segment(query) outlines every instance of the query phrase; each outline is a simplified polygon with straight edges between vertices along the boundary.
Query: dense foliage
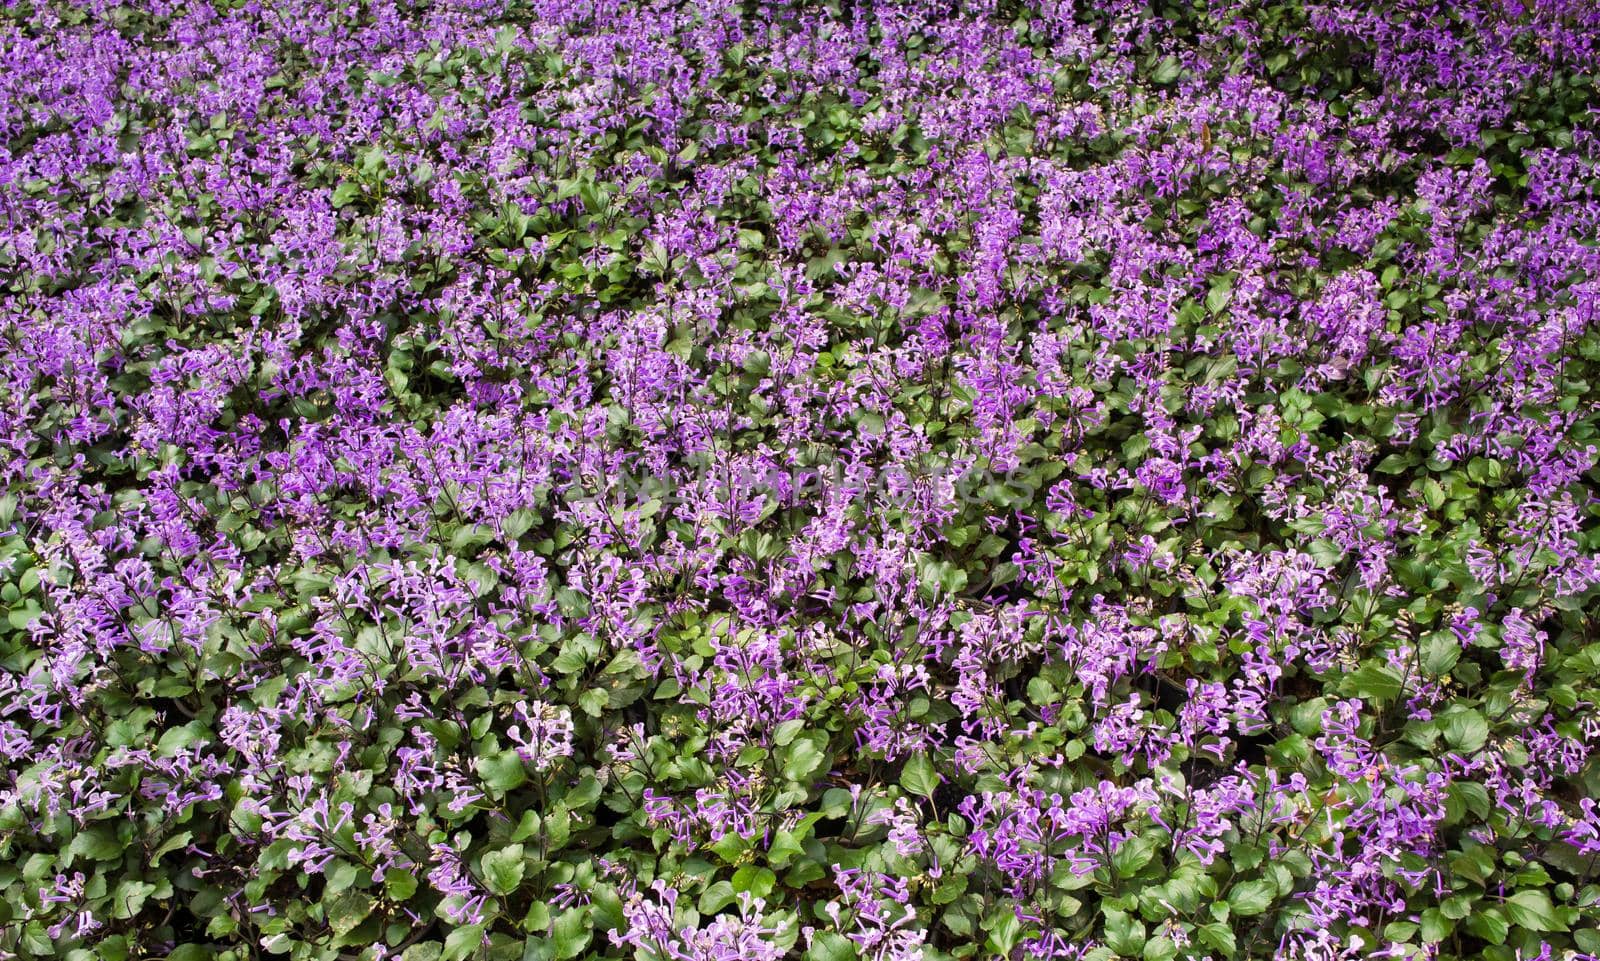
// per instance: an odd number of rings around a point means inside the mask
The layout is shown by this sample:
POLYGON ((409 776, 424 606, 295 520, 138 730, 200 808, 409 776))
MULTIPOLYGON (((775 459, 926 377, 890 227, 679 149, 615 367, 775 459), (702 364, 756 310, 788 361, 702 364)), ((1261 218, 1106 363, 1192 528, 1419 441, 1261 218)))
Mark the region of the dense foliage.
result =
POLYGON ((1057 958, 1566 958, 1600 953, 1600 498, 1599 6, 1588 0, 1271 0, 804 3, 400 0, 9 0, 0 16, 0 606, 0 957, 454 961, 1057 958))

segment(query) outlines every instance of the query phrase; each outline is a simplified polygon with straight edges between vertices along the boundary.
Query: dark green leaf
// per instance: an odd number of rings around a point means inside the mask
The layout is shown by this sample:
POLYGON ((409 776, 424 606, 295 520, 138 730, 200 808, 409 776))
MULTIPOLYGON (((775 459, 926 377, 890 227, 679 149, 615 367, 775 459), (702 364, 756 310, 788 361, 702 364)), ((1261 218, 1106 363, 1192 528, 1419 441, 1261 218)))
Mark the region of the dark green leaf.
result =
POLYGON ((1512 923, 1527 930, 1539 932, 1566 931, 1568 927, 1557 916, 1549 895, 1544 890, 1520 890, 1505 900, 1504 907, 1507 915, 1512 923))
POLYGON ((917 753, 907 761, 900 775, 900 784, 908 793, 921 797, 930 798, 938 786, 940 779, 932 762, 925 753, 917 753))

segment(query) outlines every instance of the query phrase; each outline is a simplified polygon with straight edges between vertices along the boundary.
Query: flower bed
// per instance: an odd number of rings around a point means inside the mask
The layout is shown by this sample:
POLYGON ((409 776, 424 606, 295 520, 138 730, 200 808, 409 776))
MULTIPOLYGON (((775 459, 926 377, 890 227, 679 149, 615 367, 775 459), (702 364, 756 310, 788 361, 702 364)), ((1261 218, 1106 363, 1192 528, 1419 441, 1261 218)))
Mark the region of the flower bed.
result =
POLYGON ((461 961, 1080 958, 1568 958, 1600 954, 1600 570, 1600 218, 1599 7, 1589 2, 1031 2, 334 2, 33 0, 0 11, 0 606, 0 957, 461 961))

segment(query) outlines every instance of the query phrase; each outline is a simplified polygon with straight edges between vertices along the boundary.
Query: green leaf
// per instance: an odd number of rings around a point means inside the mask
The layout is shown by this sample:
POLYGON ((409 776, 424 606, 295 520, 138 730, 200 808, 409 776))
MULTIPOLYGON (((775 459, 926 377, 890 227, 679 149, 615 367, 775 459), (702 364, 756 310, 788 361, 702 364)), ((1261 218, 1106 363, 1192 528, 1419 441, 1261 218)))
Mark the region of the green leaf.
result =
POLYGON ((1243 916, 1253 916, 1263 913, 1271 904, 1277 895, 1277 885, 1268 879, 1257 879, 1236 884, 1229 893, 1227 901, 1234 913, 1243 916))
POLYGON ((1143 955, 1144 961, 1171 961, 1179 954, 1179 946, 1168 936, 1158 936, 1149 940, 1144 946, 1143 955))
POLYGON ((1474 900, 1466 895, 1453 895, 1444 899, 1439 907, 1439 911, 1445 918, 1458 921, 1468 917, 1473 913, 1474 900))
POLYGON ((1120 846, 1112 858, 1113 866, 1120 877, 1127 878, 1135 875, 1153 860, 1158 847, 1158 842, 1154 837, 1140 836, 1129 840, 1120 846))
POLYGON ((324 895, 325 899, 348 889, 354 885, 362 871, 355 863, 342 859, 334 859, 325 870, 325 880, 324 895))
POLYGON ((1509 925, 1502 910, 1492 907, 1477 912, 1466 920, 1464 926, 1468 932, 1492 944, 1503 944, 1509 931, 1509 925))
POLYGON ((1420 920, 1420 930, 1423 942, 1434 944, 1439 943, 1449 936, 1455 927, 1455 921, 1448 918, 1437 908, 1428 908, 1422 912, 1420 920))
POLYGON ((813 732, 797 739, 783 749, 783 773, 786 778, 799 782, 804 782, 826 763, 827 757, 823 749, 827 742, 827 736, 820 732, 813 732))
POLYGON ((856 961, 858 954, 855 944, 839 934, 825 931, 817 935, 805 955, 806 961, 856 961))
POLYGON ((1001 907, 985 921, 984 928, 989 935, 985 946, 996 956, 1002 958, 1009 957, 1021 934, 1022 926, 1014 911, 1008 907, 1001 907))
POLYGON ((1146 930, 1144 925, 1125 911, 1104 909, 1106 942, 1118 955, 1129 957, 1138 957, 1142 955, 1145 943, 1146 930))
POLYGON ((522 916, 522 931, 548 931, 550 927, 550 906, 542 901, 536 901, 528 905, 528 913, 522 916))
POLYGON ((1556 916, 1554 907, 1548 894, 1544 890, 1532 889, 1517 892, 1505 901, 1504 908, 1511 922, 1524 929, 1540 932, 1567 931, 1568 927, 1556 916))
POLYGON ((1399 696, 1403 689, 1402 678, 1393 668, 1369 661, 1345 680, 1344 688, 1362 698, 1382 701, 1391 700, 1399 696))
POLYGON ((1212 288, 1206 296, 1205 304, 1208 311, 1212 314, 1219 314, 1230 304, 1232 292, 1231 285, 1219 285, 1212 288))
POLYGON ((1452 746, 1464 752, 1473 752, 1484 746, 1488 739, 1489 725, 1481 713, 1475 710, 1463 709, 1451 711, 1444 716, 1442 726, 1445 738, 1452 746))
MULTIPOLYGON (((1469 781, 1458 781, 1451 784, 1447 790, 1447 809, 1452 823, 1460 820, 1469 814, 1479 818, 1486 817, 1490 808, 1490 800, 1485 786, 1469 781)), ((1493 869, 1493 861, 1490 857, 1487 862, 1468 875, 1473 880, 1483 881, 1493 869)), ((1454 870, 1460 872, 1464 869, 1457 864, 1451 864, 1454 870)), ((1457 899, 1451 898, 1446 900, 1446 906, 1457 899)))
POLYGON ((559 959, 571 958, 580 954, 589 943, 593 933, 587 919, 588 907, 575 907, 562 912, 556 919, 552 927, 551 936, 555 957, 559 959))
POLYGON ((1182 65, 1176 56, 1168 56, 1159 62, 1152 73, 1151 78, 1152 82, 1159 85, 1170 84, 1180 76, 1182 71, 1182 65))
POLYGON ((731 883, 734 893, 743 893, 748 892, 754 896, 764 898, 773 890, 777 879, 775 873, 768 868, 754 865, 745 865, 735 872, 731 883))
POLYGON ((139 914, 145 902, 156 890, 156 885, 147 882, 134 880, 124 880, 118 883, 112 895, 113 917, 119 920, 131 919, 139 914))
POLYGON ((907 761, 900 775, 899 783, 905 790, 914 795, 926 798, 931 798, 940 781, 939 777, 930 758, 924 753, 918 753, 907 761))
POLYGON ((485 785, 498 792, 503 793, 521 785, 527 781, 527 772, 521 757, 514 751, 501 751, 496 754, 480 757, 475 762, 475 767, 480 778, 485 785))
POLYGON ((396 867, 391 867, 385 871, 384 878, 385 889, 390 898, 398 902, 408 901, 416 892, 418 885, 417 877, 408 870, 396 867))
POLYGON ((599 717, 608 703, 610 698, 609 692, 604 688, 592 687, 579 694, 578 705, 583 712, 593 717, 599 717))
POLYGON ((1461 653, 1461 646, 1452 633, 1441 631, 1429 635, 1422 644, 1422 665, 1430 676, 1437 677, 1447 674, 1458 663, 1461 653))
POLYGON ((791 831, 784 829, 778 829, 774 834, 773 842, 767 853, 768 863, 775 867, 781 868, 787 866, 794 857, 804 854, 805 850, 799 838, 791 831))
POLYGON ((487 888, 496 895, 505 895, 514 892, 521 884, 525 872, 524 847, 520 842, 483 855, 482 862, 487 888))
POLYGON ((1202 942, 1221 953, 1226 957, 1231 957, 1237 953, 1237 942, 1231 926, 1218 922, 1211 922, 1198 927, 1198 936, 1202 942))
POLYGON ((945 876, 931 895, 931 899, 934 904, 947 904, 952 902, 967 890, 969 883, 967 874, 953 873, 945 876))
POLYGON ((454 928, 446 938, 440 961, 462 961, 475 955, 482 946, 485 926, 481 924, 473 924, 454 928))
POLYGON ((735 900, 736 894, 733 884, 726 880, 720 880, 709 886, 700 896, 698 900, 698 908, 702 915, 713 915, 735 900))
POLYGON ((73 854, 99 861, 114 861, 121 860, 124 848, 111 825, 97 825, 78 833, 72 840, 69 849, 73 854))
POLYGON ((373 899, 364 892, 354 889, 346 889, 325 906, 326 920, 335 932, 342 936, 351 932, 365 920, 371 912, 374 904, 373 899))
POLYGON ((788 745, 804 730, 805 724, 804 719, 792 719, 782 722, 775 730, 773 740, 774 745, 781 747, 788 745))
POLYGON ((149 860, 150 866, 155 866, 164 855, 180 849, 189 844, 193 837, 193 831, 182 831, 171 836, 153 851, 149 860))
POLYGON ((587 212, 591 214, 601 213, 607 206, 609 202, 609 194, 602 188, 591 181, 584 181, 579 185, 578 194, 587 212))
POLYGON ((711 850, 721 856, 726 863, 731 864, 736 863, 749 847, 749 843, 737 833, 730 831, 722 836, 719 840, 708 846, 711 850))
POLYGON ((346 206, 350 204, 361 195, 361 188, 358 183, 350 181, 343 181, 333 191, 331 201, 332 205, 337 208, 346 206))

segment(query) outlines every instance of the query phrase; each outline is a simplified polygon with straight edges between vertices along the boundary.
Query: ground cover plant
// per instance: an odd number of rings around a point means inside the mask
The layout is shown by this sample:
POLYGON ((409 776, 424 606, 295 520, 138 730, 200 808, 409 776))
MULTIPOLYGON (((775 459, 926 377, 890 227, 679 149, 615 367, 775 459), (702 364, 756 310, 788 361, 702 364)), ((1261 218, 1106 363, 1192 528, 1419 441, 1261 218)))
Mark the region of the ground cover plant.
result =
POLYGON ((7 0, 0 36, 0 957, 366 961, 1417 958, 1560 959, 1600 955, 1600 570, 1600 273, 1599 6, 1587 0, 878 3, 7 0))

